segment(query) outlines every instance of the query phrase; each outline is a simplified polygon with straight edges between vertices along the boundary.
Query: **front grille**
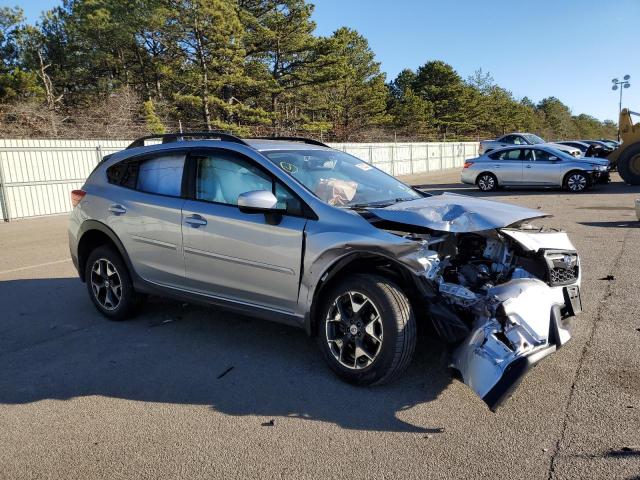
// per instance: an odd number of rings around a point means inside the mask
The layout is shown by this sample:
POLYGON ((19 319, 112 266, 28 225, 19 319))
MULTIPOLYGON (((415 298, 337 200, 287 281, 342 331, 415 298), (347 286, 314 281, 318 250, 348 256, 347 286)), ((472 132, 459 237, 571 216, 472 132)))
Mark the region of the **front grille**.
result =
POLYGON ((545 251, 545 258, 548 269, 548 282, 550 286, 556 286, 573 284, 578 280, 579 274, 579 265, 577 253, 573 252, 553 251, 545 251))
POLYGON ((578 268, 577 266, 572 269, 556 268, 552 268, 550 272, 550 285, 562 285, 571 284, 577 281, 578 275, 578 268))

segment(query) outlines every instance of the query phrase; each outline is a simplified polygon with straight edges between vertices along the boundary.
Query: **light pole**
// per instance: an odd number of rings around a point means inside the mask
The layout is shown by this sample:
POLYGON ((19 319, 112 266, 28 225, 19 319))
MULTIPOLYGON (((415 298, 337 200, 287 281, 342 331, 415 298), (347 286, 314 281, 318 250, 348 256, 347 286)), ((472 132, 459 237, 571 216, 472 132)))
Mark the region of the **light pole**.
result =
MULTIPOLYGON (((620 81, 616 78, 612 79, 612 90, 616 90, 620 89, 619 104, 619 116, 622 109, 622 92, 624 88, 630 88, 630 76, 628 74, 624 76, 622 81, 620 81)), ((618 130, 617 139, 620 143, 620 121, 618 118, 618 130)))

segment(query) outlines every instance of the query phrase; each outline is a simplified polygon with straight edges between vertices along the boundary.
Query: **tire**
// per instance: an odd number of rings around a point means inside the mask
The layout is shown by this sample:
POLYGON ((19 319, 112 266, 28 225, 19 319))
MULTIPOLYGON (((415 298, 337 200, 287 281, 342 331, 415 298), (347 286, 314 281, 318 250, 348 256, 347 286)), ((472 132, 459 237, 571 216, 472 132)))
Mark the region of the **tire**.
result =
POLYGON ((639 142, 626 148, 626 149, 618 160, 617 164, 617 168, 620 175, 625 182, 632 185, 640 185, 640 142, 639 142))
POLYGON ((476 184, 481 191, 493 191, 497 190, 498 186, 498 181, 495 175, 488 172, 484 172, 479 175, 476 180, 476 184))
POLYGON ((136 312, 144 297, 134 290, 128 269, 118 252, 112 246, 102 245, 93 250, 89 256, 85 268, 85 277, 89 296, 100 313, 111 320, 123 320, 129 318, 136 312))
POLYGON ((585 191, 590 185, 590 181, 588 177, 584 172, 578 171, 573 171, 568 173, 565 177, 563 184, 565 189, 566 189, 573 193, 579 193, 585 191))
POLYGON ((347 278, 336 285, 324 296, 317 321, 317 336, 320 348, 330 368, 342 379, 355 385, 368 385, 381 384, 391 381, 405 371, 413 358, 417 336, 416 321, 409 301, 403 292, 391 281, 381 276, 358 274, 347 278), (344 315, 338 315, 339 306, 344 315))

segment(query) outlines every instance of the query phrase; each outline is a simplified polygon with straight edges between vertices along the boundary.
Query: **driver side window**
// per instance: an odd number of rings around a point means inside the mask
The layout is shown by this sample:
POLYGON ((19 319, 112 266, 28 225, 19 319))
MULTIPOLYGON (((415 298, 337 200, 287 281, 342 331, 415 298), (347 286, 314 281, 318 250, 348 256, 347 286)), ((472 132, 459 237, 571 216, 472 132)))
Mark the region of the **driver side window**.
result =
POLYGON ((535 151, 534 149, 535 155, 536 162, 537 161, 548 161, 557 159, 558 157, 546 151, 537 149, 535 151))
POLYGON ((196 170, 195 199, 228 205, 237 206, 239 195, 250 191, 263 190, 272 192, 278 200, 278 207, 286 210, 286 214, 301 215, 302 209, 300 201, 283 185, 249 160, 234 152, 222 151, 211 152, 192 156, 196 162, 196 170))

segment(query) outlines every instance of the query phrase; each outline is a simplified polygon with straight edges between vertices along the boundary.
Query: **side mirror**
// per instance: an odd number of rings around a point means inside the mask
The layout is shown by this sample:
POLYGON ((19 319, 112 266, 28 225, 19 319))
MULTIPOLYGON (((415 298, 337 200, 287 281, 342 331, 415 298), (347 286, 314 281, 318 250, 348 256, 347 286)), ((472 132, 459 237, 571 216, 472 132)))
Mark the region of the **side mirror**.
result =
POLYGON ((244 213, 281 213, 283 209, 277 209, 277 199, 272 192, 264 190, 256 190, 242 193, 238 197, 238 201, 237 201, 239 210, 244 213))

